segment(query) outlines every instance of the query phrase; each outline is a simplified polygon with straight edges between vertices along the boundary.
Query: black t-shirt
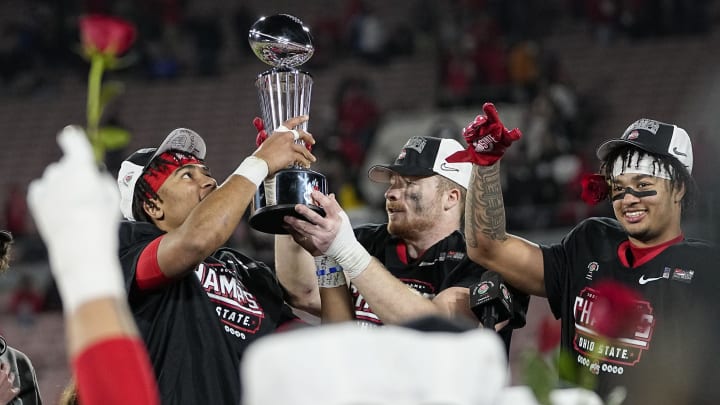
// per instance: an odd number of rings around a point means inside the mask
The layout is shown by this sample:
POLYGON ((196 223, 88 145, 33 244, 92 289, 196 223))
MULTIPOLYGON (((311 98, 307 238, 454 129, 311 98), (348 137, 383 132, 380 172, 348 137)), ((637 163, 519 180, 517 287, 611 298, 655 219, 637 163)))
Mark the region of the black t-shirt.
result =
POLYGON ((261 336, 272 332, 281 324, 295 317, 283 299, 283 292, 272 270, 267 266, 231 249, 223 248, 204 260, 193 272, 155 289, 140 291, 135 282, 137 260, 145 247, 164 233, 152 224, 140 222, 122 222, 120 229, 120 257, 129 297, 129 304, 150 356, 158 382, 163 404, 238 404, 240 400, 239 364, 244 351, 251 342, 261 336))
MULTIPOLYGON (((656 403, 702 403, 704 396, 713 396, 704 371, 714 369, 707 356, 717 359, 718 345, 712 338, 717 336, 719 318, 713 307, 712 295, 718 292, 718 252, 705 242, 694 240, 685 240, 668 247, 652 259, 634 268, 627 268, 618 257, 618 247, 629 238, 616 220, 607 218, 590 218, 579 224, 557 245, 543 247, 545 284, 548 300, 554 315, 562 320, 562 348, 568 352, 580 373, 591 373, 597 376, 598 392, 604 397, 613 387, 624 386, 629 393, 625 404, 656 403), (639 292, 644 299, 638 303, 644 314, 642 325, 638 326, 633 335, 610 341, 598 337, 595 331, 593 309, 594 295, 593 284, 604 279, 613 279, 639 292), (688 395, 694 398, 688 402, 688 395)), ((560 376, 573 381, 574 376, 567 374, 560 376)))
MULTIPOLYGON (((406 263, 399 255, 398 248, 404 244, 400 239, 389 234, 386 224, 371 224, 354 228, 356 237, 369 253, 383 263, 390 273, 428 299, 432 299, 440 292, 452 286, 469 287, 479 282, 486 269, 471 261, 466 254, 466 245, 464 237, 459 231, 455 231, 428 249, 419 257, 406 263)), ((373 311, 354 285, 350 286, 356 318, 362 326, 369 327, 382 325, 381 321, 373 311)), ((523 315, 527 309, 530 298, 526 295, 513 291, 518 299, 519 305, 524 308, 523 315)), ((511 328, 504 328, 500 334, 509 349, 511 328)))

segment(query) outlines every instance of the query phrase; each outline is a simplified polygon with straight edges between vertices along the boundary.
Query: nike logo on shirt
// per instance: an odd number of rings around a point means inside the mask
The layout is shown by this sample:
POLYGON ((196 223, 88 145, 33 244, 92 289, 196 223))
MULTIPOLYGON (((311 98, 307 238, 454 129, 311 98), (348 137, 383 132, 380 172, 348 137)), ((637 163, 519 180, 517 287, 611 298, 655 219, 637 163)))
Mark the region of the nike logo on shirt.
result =
POLYGON ((644 285, 650 282, 662 279, 663 277, 646 278, 644 277, 646 276, 642 275, 639 280, 639 284, 644 285))

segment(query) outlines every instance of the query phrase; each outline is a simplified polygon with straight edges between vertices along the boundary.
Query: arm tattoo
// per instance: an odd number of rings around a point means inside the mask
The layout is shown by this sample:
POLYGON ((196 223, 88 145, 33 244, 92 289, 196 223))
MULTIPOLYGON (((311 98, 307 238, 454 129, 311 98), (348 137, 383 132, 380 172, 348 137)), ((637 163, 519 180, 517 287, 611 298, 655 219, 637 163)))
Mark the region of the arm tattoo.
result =
POLYGON ((479 247, 478 238, 481 234, 490 239, 503 241, 507 239, 505 212, 499 173, 499 163, 491 166, 480 166, 474 165, 466 202, 466 227, 465 231, 468 245, 472 247, 479 247))

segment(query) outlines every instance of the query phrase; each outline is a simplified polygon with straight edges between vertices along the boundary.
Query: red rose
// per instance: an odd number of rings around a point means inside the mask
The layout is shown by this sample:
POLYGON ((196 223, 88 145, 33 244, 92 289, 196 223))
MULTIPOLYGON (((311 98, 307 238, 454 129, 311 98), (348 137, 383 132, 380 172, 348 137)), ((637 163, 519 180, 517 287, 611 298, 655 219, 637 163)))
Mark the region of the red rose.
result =
POLYGON ((134 26, 126 21, 115 17, 97 14, 81 16, 79 24, 83 48, 90 52, 95 51, 115 56, 124 54, 130 47, 136 37, 136 30, 134 26))
POLYGON ((581 195, 581 199, 590 205, 595 205, 601 201, 605 200, 608 196, 609 192, 609 186, 603 175, 597 174, 584 174, 581 180, 582 191, 581 195))
POLYGON ((551 316, 546 316, 541 320, 539 331, 539 341, 538 348, 541 353, 547 353, 555 349, 561 343, 561 325, 560 321, 551 316))
POLYGON ((593 286, 597 296, 593 308, 593 315, 595 323, 595 330, 602 336, 613 339, 624 337, 631 337, 641 325, 643 318, 643 312, 640 304, 642 298, 638 292, 620 283, 610 280, 605 280, 599 282, 593 286))

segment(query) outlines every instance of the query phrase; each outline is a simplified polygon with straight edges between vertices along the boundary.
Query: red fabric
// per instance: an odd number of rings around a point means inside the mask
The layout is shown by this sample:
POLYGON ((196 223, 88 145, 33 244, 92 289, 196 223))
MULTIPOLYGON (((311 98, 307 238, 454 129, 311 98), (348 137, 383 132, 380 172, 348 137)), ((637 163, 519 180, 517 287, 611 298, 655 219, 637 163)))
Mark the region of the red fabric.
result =
POLYGON ((147 245, 141 254, 138 260, 135 277, 137 286, 142 290, 152 289, 167 284, 171 279, 164 275, 161 270, 158 262, 157 255, 160 242, 164 236, 160 236, 147 245))
POLYGON ((191 164, 203 164, 200 160, 192 156, 184 155, 180 155, 170 152, 164 152, 157 157, 172 163, 163 164, 158 169, 149 170, 142 176, 148 184, 156 193, 172 173, 179 168, 191 164))
POLYGON ((302 327, 308 326, 308 324, 302 320, 298 318, 293 318, 277 326, 275 330, 276 333, 280 333, 298 329, 302 327))
POLYGON ((408 264, 407 251, 407 245, 402 241, 400 241, 396 246, 396 252, 399 259, 402 263, 406 265, 408 264))
POLYGON ((478 115, 472 123, 464 130, 463 135, 468 145, 468 149, 457 152, 449 156, 446 161, 450 163, 463 162, 470 162, 482 166, 489 166, 495 163, 503 156, 505 151, 512 143, 520 138, 522 134, 519 129, 508 130, 500 120, 495 106, 491 103, 485 103, 483 106, 484 115, 478 115))
POLYGON ((103 340, 85 349, 71 361, 77 382, 79 403, 86 405, 149 405, 160 404, 158 389, 147 353, 143 344, 139 339, 127 337, 119 337, 103 340))
POLYGON ((632 268, 637 267, 651 260, 663 251, 668 247, 681 241, 685 238, 682 234, 675 238, 659 245, 646 248, 635 247, 629 240, 621 243, 618 249, 618 256, 623 265, 632 268), (634 262, 632 266, 628 263, 626 252, 629 249, 634 259, 634 262))

